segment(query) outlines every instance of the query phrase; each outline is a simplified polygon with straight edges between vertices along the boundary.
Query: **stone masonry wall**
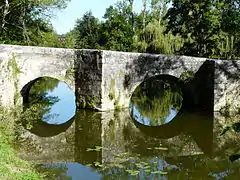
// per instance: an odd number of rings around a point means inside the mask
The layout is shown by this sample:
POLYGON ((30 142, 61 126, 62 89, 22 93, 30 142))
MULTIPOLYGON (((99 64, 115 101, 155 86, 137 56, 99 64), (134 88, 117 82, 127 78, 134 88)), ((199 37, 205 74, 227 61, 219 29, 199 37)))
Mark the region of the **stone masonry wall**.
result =
POLYGON ((214 96, 214 111, 223 111, 223 113, 228 113, 232 114, 240 112, 240 60, 233 61, 227 60, 216 60, 204 58, 189 57, 185 56, 165 55, 142 54, 138 53, 129 53, 109 51, 103 51, 102 80, 103 78, 102 87, 102 110, 113 109, 119 107, 126 107, 128 106, 131 95, 136 87, 145 79, 154 75, 165 74, 171 75, 179 78, 182 73, 189 71, 196 73, 205 61, 215 61, 214 96))
POLYGON ((24 46, 0 45, 0 66, 1 70, 0 75, 1 79, 0 82, 0 103, 5 105, 14 103, 16 96, 26 84, 35 79, 40 77, 47 76, 58 79, 67 83, 76 93, 76 98, 80 108, 94 108, 103 111, 118 108, 128 107, 130 98, 135 88, 145 79, 155 75, 166 74, 179 78, 182 73, 190 71, 196 73, 205 61, 215 61, 214 96, 214 111, 221 111, 225 113, 235 113, 240 111, 240 61, 231 61, 215 60, 204 58, 171 55, 131 53, 110 51, 94 50, 79 50, 24 46))
POLYGON ((179 78, 182 73, 189 71, 196 73, 200 67, 206 60, 206 58, 199 58, 182 56, 168 55, 156 55, 148 54, 132 53, 128 53, 108 51, 103 51, 103 71, 102 75, 103 79, 102 86, 102 109, 106 110, 111 109, 118 107, 126 107, 128 106, 131 95, 136 87, 146 78, 156 75, 162 74, 166 74, 174 76, 179 78))
POLYGON ((0 45, 0 66, 1 70, 0 75, 1 79, 0 84, 0 92, 1 90, 0 99, 0 103, 5 105, 14 103, 14 99, 16 95, 20 93, 21 89, 31 81, 37 78, 46 76, 58 79, 67 83, 73 90, 75 89, 74 68, 75 50, 68 49, 39 47, 23 46, 4 45, 0 45))
POLYGON ((75 77, 76 97, 79 109, 80 108, 100 108, 101 106, 101 99, 102 95, 101 91, 102 77, 102 51, 94 50, 77 50, 76 52, 75 69, 75 77))
POLYGON ((235 61, 225 60, 218 60, 220 61, 216 61, 215 68, 215 77, 214 96, 215 94, 214 101, 214 111, 221 111, 223 114, 230 115, 230 116, 237 113, 240 114, 240 60, 235 61))

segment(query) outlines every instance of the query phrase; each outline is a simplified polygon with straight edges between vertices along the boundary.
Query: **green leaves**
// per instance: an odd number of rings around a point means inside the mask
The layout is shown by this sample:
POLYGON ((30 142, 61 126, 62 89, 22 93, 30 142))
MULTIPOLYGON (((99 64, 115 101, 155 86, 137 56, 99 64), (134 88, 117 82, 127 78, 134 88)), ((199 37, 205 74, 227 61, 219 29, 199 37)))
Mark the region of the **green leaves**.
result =
MULTIPOLYGON (((20 1, 8 1, 9 3, 8 9, 2 9, 8 11, 4 19, 0 18, 0 43, 4 43, 26 45, 50 46, 57 47, 61 46, 61 42, 59 41, 58 36, 54 31, 48 20, 52 17, 52 13, 53 9, 61 9, 65 8, 69 0, 46 0, 30 1, 22 0, 20 1)), ((5 7, 5 1, 0 1, 0 9, 5 7)))
POLYGON ((103 165, 99 162, 94 162, 94 165, 99 167, 103 167, 103 165))
POLYGON ((219 58, 229 59, 233 59, 240 55, 238 50, 237 44, 240 40, 239 32, 235 31, 239 29, 240 19, 240 13, 239 8, 236 8, 239 3, 238 1, 216 1, 212 0, 206 1, 195 1, 190 3, 189 0, 173 0, 172 5, 165 17, 168 21, 168 23, 166 32, 172 31, 175 35, 179 33, 184 40, 184 45, 181 49, 180 53, 187 55, 196 56, 219 58), (221 35, 225 33, 225 37, 221 35), (228 43, 231 41, 233 43, 228 43))
MULTIPOLYGON (((101 162, 97 161, 95 161, 91 164, 87 164, 86 166, 95 167, 97 167, 97 171, 98 171, 105 175, 108 174, 117 175, 115 174, 121 173, 120 176, 124 175, 131 176, 140 176, 149 177, 154 177, 155 175, 156 174, 165 175, 168 173, 162 169, 161 161, 157 160, 159 159, 145 158, 140 156, 142 155, 133 153, 129 154, 128 152, 122 152, 120 153, 113 153, 111 157, 113 157, 112 158, 106 161, 101 162)), ((100 146, 95 146, 95 148, 87 148, 86 152, 87 151, 98 151, 106 148, 104 148, 100 146)), ((154 150, 167 150, 167 148, 159 147, 155 147, 150 149, 154 150)))
POLYGON ((96 18, 93 16, 91 11, 89 11, 85 13, 82 18, 77 20, 74 30, 76 33, 76 43, 75 47, 81 49, 96 49, 98 46, 99 37, 100 25, 98 18, 96 18))
POLYGON ((165 147, 155 147, 153 148, 146 148, 149 150, 158 150, 167 151, 169 149, 165 147))

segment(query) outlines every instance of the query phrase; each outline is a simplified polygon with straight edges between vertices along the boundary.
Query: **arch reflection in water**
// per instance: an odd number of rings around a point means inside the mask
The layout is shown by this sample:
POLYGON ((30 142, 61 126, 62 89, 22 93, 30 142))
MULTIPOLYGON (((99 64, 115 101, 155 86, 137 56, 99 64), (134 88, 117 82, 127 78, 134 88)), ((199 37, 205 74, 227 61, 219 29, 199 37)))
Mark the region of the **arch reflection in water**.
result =
POLYGON ((144 125, 151 126, 158 126, 171 122, 177 114, 179 112, 182 105, 182 99, 183 101, 182 95, 181 88, 179 84, 178 79, 172 76, 168 75, 158 75, 145 80, 136 88, 132 95, 129 106, 130 112, 131 117, 136 121, 144 125))
MULTIPOLYGON (((76 110, 75 99, 75 95, 73 91, 69 88, 67 84, 56 79, 51 78, 47 77, 43 77, 35 80, 25 87, 25 93, 22 92, 23 98, 24 108, 24 112, 22 117, 24 126, 28 129, 36 133, 40 136, 50 136, 55 135, 61 132, 61 129, 65 130, 72 123, 74 115, 76 110), (51 134, 42 134, 39 132, 46 132, 43 128, 51 128, 51 134)), ((47 130, 50 132, 50 129, 47 130)))

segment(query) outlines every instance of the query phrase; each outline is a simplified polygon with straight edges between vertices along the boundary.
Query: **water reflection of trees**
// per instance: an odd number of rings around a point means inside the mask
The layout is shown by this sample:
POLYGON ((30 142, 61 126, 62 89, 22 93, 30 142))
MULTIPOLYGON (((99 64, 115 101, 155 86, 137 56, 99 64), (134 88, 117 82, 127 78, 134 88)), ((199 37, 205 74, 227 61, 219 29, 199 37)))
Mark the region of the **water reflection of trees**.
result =
POLYGON ((163 179, 163 178, 170 179, 213 179, 214 177, 218 179, 221 177, 221 179, 238 179, 239 171, 239 163, 231 163, 231 166, 228 160, 223 157, 219 157, 214 159, 207 157, 204 155, 193 155, 195 156, 160 158, 162 157, 154 158, 149 158, 135 157, 132 155, 125 157, 117 156, 112 162, 108 164, 104 164, 102 167, 95 170, 96 172, 100 172, 102 175, 102 179, 106 180, 115 179, 163 179))
MULTIPOLYGON (((142 118, 147 117, 150 121, 150 125, 155 125, 164 124, 166 119, 169 115, 170 111, 170 109, 174 109, 175 111, 179 111, 181 107, 182 97, 181 91, 177 84, 172 83, 172 82, 167 80, 163 80, 155 78, 156 79, 152 79, 145 81, 137 87, 132 96, 131 101, 132 106, 136 108, 139 112, 142 118)), ((133 109, 132 107, 131 111, 132 117, 134 114, 133 109)))
POLYGON ((55 103, 59 101, 59 98, 55 96, 49 96, 48 93, 53 90, 58 86, 59 80, 47 77, 43 77, 36 81, 31 87, 28 97, 28 101, 24 103, 25 109, 22 118, 25 120, 29 121, 31 125, 28 127, 31 128, 32 124, 33 123, 42 120, 48 121, 49 120, 55 116, 58 116, 55 114, 51 114, 50 112, 51 108, 55 103))
POLYGON ((186 177, 189 179, 214 179, 214 177, 217 179, 239 179, 235 177, 237 177, 239 173, 239 166, 240 164, 236 163, 230 163, 226 157, 222 157, 210 158, 204 155, 197 155, 193 156, 173 158, 166 158, 167 163, 169 164, 173 164, 180 168, 178 169, 177 169, 169 171, 168 176, 169 179, 186 179, 186 177), (223 176, 220 178, 221 173, 223 176))

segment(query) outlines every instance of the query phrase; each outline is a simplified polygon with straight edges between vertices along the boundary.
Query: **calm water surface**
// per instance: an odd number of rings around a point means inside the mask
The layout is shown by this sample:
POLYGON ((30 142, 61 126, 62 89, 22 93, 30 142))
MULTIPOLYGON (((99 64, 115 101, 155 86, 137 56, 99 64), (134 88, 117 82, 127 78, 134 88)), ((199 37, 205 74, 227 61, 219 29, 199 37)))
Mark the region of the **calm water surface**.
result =
POLYGON ((38 171, 46 174, 46 179, 59 180, 71 179, 75 180, 122 179, 174 179, 218 179, 239 179, 240 171, 240 163, 238 159, 240 153, 238 140, 240 128, 237 123, 224 127, 219 123, 228 119, 215 113, 215 120, 211 114, 201 113, 201 108, 197 111, 189 111, 184 105, 181 89, 176 86, 173 81, 159 78, 144 82, 134 91, 129 108, 120 111, 98 112, 87 110, 76 110, 75 95, 65 83, 53 79, 43 78, 32 86, 29 95, 29 100, 25 105, 25 112, 30 118, 23 119, 22 127, 18 134, 17 148, 19 152, 19 156, 29 161, 38 171))

